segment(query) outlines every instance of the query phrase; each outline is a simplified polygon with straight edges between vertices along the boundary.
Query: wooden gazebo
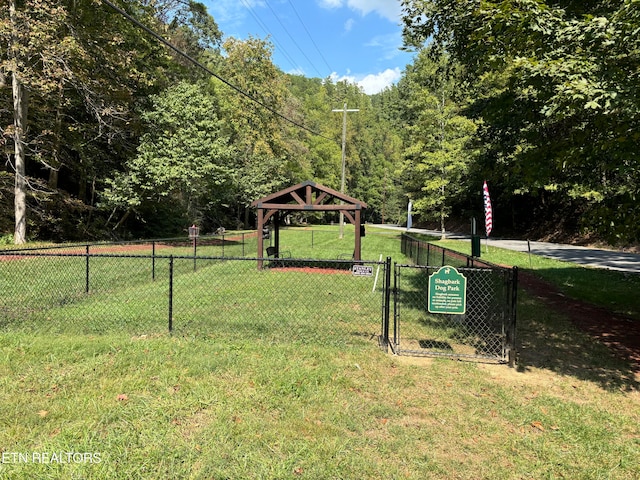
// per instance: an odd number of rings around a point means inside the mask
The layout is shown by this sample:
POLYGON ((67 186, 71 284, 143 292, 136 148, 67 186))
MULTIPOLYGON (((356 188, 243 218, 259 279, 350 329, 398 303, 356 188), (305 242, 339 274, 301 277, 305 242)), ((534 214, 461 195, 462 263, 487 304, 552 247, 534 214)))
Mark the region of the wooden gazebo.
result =
MULTIPOLYGON (((361 240, 362 210, 368 207, 365 203, 340 192, 311 181, 305 181, 252 202, 252 206, 257 208, 258 252, 258 259, 263 257, 263 243, 262 230, 272 216, 274 220, 274 239, 275 257, 279 256, 279 233, 280 215, 294 211, 321 212, 333 211, 341 212, 355 227, 355 237, 354 260, 361 260, 361 240)), ((263 262, 259 261, 259 269, 263 262)))

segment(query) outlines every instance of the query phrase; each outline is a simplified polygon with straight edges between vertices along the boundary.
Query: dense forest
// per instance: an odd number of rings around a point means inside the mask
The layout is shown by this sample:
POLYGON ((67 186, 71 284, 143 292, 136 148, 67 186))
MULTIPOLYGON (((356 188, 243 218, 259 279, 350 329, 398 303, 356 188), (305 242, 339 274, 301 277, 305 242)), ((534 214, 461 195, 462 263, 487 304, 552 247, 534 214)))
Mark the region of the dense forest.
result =
POLYGON ((346 193, 367 203, 366 222, 404 223, 408 201, 413 203, 414 223, 451 229, 482 215, 482 182, 489 182, 494 208, 494 234, 542 236, 584 236, 621 244, 640 242, 638 146, 640 142, 640 3, 636 0, 603 1, 543 0, 402 0, 405 46, 416 54, 398 84, 378 94, 366 95, 356 84, 285 74, 272 63, 272 44, 267 40, 226 38, 203 5, 192 0, 115 0, 118 11, 100 0, 8 0, 8 8, 0 10, 0 144, 6 163, 0 174, 0 235, 5 242, 180 236, 194 222, 207 234, 222 226, 228 229, 255 227, 251 201, 298 182, 311 180, 340 190, 342 115, 331 111, 347 106, 360 111, 349 115, 346 146, 346 193))

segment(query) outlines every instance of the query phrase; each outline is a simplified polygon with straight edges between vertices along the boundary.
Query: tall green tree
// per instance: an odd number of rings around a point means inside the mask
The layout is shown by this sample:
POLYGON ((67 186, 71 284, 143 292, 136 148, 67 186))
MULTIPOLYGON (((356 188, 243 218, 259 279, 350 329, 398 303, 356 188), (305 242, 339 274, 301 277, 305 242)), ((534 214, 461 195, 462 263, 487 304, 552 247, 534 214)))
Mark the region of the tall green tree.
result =
POLYGON ((405 150, 405 160, 401 172, 407 194, 413 202, 413 212, 423 220, 438 220, 444 238, 446 220, 450 215, 454 206, 460 202, 460 198, 467 190, 467 174, 476 154, 473 143, 476 127, 474 122, 463 115, 464 99, 460 94, 460 71, 446 55, 434 61, 429 50, 423 49, 405 75, 403 88, 405 93, 406 117, 408 121, 408 144, 405 150))
POLYGON ((419 45, 429 39, 462 63, 476 86, 475 113, 485 121, 480 133, 485 152, 483 171, 489 171, 512 199, 521 196, 529 197, 534 205, 548 205, 544 212, 556 211, 582 212, 582 224, 611 239, 636 240, 640 239, 638 197, 637 127, 639 122, 638 81, 638 38, 633 33, 640 27, 637 0, 624 0, 601 2, 550 1, 534 0, 502 1, 404 0, 405 38, 408 44, 419 45))
POLYGON ((364 201, 369 205, 365 214, 367 221, 399 221, 402 200, 395 172, 402 157, 402 139, 399 133, 399 102, 397 88, 372 96, 365 95, 359 87, 344 81, 335 82, 330 78, 322 79, 291 76, 289 81, 291 94, 298 100, 302 114, 300 121, 321 135, 313 135, 306 131, 292 130, 287 139, 295 138, 300 141, 299 157, 303 165, 301 180, 313 179, 333 189, 341 190, 341 151, 343 120, 341 110, 346 102, 348 107, 359 111, 347 114, 345 174, 346 178, 346 193, 364 201))
POLYGON ((4 87, 7 75, 11 78, 12 126, 4 129, 4 134, 12 138, 14 145, 14 153, 12 157, 13 172, 15 177, 14 209, 15 219, 14 242, 20 244, 26 241, 27 212, 26 205, 27 185, 26 168, 27 122, 29 94, 32 90, 51 91, 55 82, 57 67, 46 61, 52 48, 56 54, 60 53, 56 39, 57 28, 63 23, 64 10, 47 2, 30 5, 21 5, 15 0, 10 0, 8 6, 0 18, 0 38, 7 47, 0 58, 0 69, 4 87), (49 78, 41 73, 49 74, 49 78))
MULTIPOLYGON (((136 55, 123 54, 123 48, 126 44, 126 33, 114 27, 113 16, 100 16, 105 12, 88 1, 64 2, 26 0, 22 2, 12 2, 8 17, 4 10, 0 15, 0 36, 8 48, 0 54, 0 69, 13 83, 14 115, 14 128, 4 131, 12 136, 17 150, 10 159, 15 168, 16 188, 16 242, 23 242, 26 237, 27 186, 38 183, 28 179, 46 177, 49 187, 44 199, 55 194, 61 169, 72 164, 85 165, 92 157, 80 151, 80 147, 102 141, 106 145, 123 132, 131 97, 131 85, 142 83, 136 79, 136 55)), ((83 177, 82 170, 71 170, 75 177, 83 177)))
POLYGON ((159 233, 164 229, 176 233, 195 222, 206 228, 215 226, 215 220, 225 214, 220 205, 229 204, 234 194, 234 185, 237 168, 236 153, 225 130, 226 119, 220 116, 219 98, 209 92, 205 85, 180 82, 152 98, 153 108, 143 114, 146 130, 141 139, 136 156, 127 163, 125 171, 109 180, 111 187, 104 193, 105 205, 113 210, 112 218, 118 218, 116 227, 122 225, 132 213, 137 222, 157 224, 165 221, 160 218, 168 213, 172 220, 171 224, 163 223, 157 230, 147 229, 150 233, 159 233))
MULTIPOLYGON (((59 195, 73 195, 92 205, 101 187, 100 182, 111 170, 120 168, 122 160, 134 152, 139 134, 138 110, 146 102, 145 98, 172 80, 190 74, 186 67, 180 65, 158 44, 121 15, 105 5, 89 0, 25 0, 13 3, 9 12, 0 11, 0 37, 9 48, 0 52, 0 71, 6 83, 21 84, 14 97, 21 100, 21 107, 13 109, 14 116, 20 115, 24 124, 22 128, 4 128, 5 137, 18 134, 23 136, 14 142, 29 154, 13 154, 10 159, 16 168, 16 213, 16 241, 23 241, 26 235, 27 198, 31 198, 30 210, 36 209, 35 197, 45 206, 59 195), (26 188, 38 184, 39 191, 26 188)), ((162 0, 158 2, 124 2, 123 6, 130 15, 174 40, 194 56, 219 44, 221 34, 201 4, 188 0, 162 0)), ((0 111, 3 126, 7 116, 0 111)), ((61 212, 52 212, 47 218, 55 217, 61 212)))
POLYGON ((341 177, 341 147, 340 142, 334 139, 336 132, 331 116, 332 99, 329 98, 326 83, 323 79, 289 75, 288 80, 288 88, 292 97, 296 99, 298 113, 296 119, 311 130, 320 134, 320 136, 294 126, 288 127, 287 138, 288 143, 296 147, 290 151, 296 156, 295 164, 297 168, 291 169, 297 174, 290 180, 294 183, 311 179, 331 188, 339 190, 341 177))
POLYGON ((220 70, 224 78, 247 95, 231 92, 225 87, 218 90, 226 99, 224 106, 224 114, 228 121, 226 127, 239 158, 236 174, 236 203, 238 210, 238 220, 249 226, 250 205, 252 201, 282 188, 287 182, 290 158, 287 143, 284 139, 286 128, 281 117, 273 112, 282 114, 288 101, 288 93, 285 76, 272 62, 272 45, 267 41, 252 37, 246 40, 230 38, 223 45, 226 55, 220 70))

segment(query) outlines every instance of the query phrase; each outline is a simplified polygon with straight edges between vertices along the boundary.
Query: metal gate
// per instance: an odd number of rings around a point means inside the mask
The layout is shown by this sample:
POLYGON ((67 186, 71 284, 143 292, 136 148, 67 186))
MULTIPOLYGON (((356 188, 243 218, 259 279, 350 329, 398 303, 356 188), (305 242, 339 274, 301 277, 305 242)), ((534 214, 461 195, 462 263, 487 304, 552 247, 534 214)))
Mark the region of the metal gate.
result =
POLYGON ((466 279, 466 307, 463 314, 431 313, 428 305, 430 279, 442 266, 395 265, 393 288, 393 319, 392 330, 389 334, 389 345, 397 355, 440 356, 490 360, 515 364, 515 345, 517 270, 498 267, 457 267, 457 271, 466 279))

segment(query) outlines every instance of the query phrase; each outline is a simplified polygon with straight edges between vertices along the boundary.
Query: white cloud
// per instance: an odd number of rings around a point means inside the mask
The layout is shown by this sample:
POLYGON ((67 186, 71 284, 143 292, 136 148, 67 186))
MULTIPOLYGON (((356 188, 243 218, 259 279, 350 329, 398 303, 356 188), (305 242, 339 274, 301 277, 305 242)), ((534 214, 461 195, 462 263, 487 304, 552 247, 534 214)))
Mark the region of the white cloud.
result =
POLYGON ((401 77, 402 73, 399 67, 392 69, 386 69, 385 71, 375 74, 370 74, 363 76, 356 76, 348 74, 343 76, 340 76, 335 72, 330 75, 332 82, 346 81, 353 84, 356 84, 361 87, 365 94, 372 95, 380 92, 396 83, 401 77))
POLYGON ((341 0, 320 0, 319 4, 320 4, 321 7, 326 8, 339 8, 343 6, 343 1, 341 0))
POLYGON ((388 87, 400 80, 402 74, 400 69, 397 67, 393 69, 387 69, 384 71, 377 74, 369 74, 357 82, 362 88, 365 93, 370 95, 373 94, 378 93, 388 87))
POLYGON ((373 12, 390 21, 396 23, 400 20, 401 8, 400 0, 320 0, 319 5, 324 8, 328 8, 332 9, 336 8, 347 7, 355 11, 360 12, 363 16, 373 12))
POLYGON ((355 20, 351 18, 345 22, 344 27, 345 32, 350 32, 355 23, 355 20))
POLYGON ((370 41, 365 44, 366 47, 372 47, 377 49, 382 52, 381 58, 385 60, 390 60, 401 54, 400 47, 402 44, 401 32, 395 32, 387 35, 381 35, 373 37, 370 41))
POLYGON ((347 4, 351 9, 359 11, 364 15, 365 15, 371 12, 375 12, 381 16, 393 22, 399 22, 401 11, 401 5, 399 0, 347 0, 347 4))

